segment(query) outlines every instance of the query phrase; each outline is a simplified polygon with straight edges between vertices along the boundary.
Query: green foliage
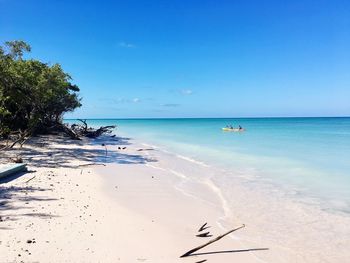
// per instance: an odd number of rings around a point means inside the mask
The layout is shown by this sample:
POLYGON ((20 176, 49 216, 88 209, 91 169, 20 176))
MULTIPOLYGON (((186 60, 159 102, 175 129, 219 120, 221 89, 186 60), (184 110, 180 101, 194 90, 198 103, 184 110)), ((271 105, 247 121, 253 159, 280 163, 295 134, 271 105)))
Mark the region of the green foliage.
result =
POLYGON ((5 42, 5 47, 0 47, 0 136, 4 137, 11 131, 26 130, 32 133, 38 133, 46 131, 49 127, 60 122, 64 113, 72 111, 81 106, 80 99, 78 96, 79 88, 71 83, 71 78, 68 74, 64 72, 59 64, 49 65, 40 61, 31 59, 27 60, 22 59, 24 52, 31 49, 29 45, 22 41, 5 42))

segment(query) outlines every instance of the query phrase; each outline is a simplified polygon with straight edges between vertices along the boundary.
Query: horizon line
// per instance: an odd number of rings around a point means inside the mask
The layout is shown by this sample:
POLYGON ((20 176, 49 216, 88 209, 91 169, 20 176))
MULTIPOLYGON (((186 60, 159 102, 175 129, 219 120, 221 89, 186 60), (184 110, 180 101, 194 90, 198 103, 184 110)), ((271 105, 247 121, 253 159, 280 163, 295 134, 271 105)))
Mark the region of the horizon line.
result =
POLYGON ((88 120, 143 120, 164 119, 264 119, 271 118, 269 119, 280 118, 350 118, 350 116, 282 116, 266 116, 264 117, 141 117, 121 118, 114 117, 112 118, 106 118, 100 117, 102 118, 83 118, 79 117, 75 118, 62 118, 65 120, 75 120, 79 119, 88 120))

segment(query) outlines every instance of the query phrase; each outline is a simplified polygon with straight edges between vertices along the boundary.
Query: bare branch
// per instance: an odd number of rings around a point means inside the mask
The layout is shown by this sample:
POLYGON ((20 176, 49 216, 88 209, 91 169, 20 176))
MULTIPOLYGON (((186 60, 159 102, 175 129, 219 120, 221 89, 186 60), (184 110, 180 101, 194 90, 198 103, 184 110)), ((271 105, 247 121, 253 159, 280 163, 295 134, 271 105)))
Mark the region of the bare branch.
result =
POLYGON ((244 223, 242 226, 238 227, 227 232, 215 238, 204 244, 190 250, 181 256, 179 257, 181 258, 191 256, 191 254, 192 254, 197 251, 215 242, 232 233, 233 232, 245 227, 244 223))

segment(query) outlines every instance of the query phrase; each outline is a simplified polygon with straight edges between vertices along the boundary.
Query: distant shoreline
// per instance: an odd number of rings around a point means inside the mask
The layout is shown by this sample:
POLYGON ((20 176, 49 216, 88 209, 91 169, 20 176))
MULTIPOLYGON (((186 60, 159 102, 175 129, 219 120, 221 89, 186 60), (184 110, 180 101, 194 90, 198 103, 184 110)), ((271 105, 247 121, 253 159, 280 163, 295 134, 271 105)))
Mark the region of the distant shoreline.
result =
POLYGON ((81 119, 88 120, 157 120, 157 119, 161 120, 165 120, 170 119, 170 120, 183 119, 303 119, 324 118, 350 118, 350 116, 307 116, 303 117, 297 116, 289 116, 287 117, 188 117, 178 118, 174 117, 164 118, 117 118, 83 118, 79 117, 75 118, 64 118, 64 120, 68 120, 69 121, 81 119))

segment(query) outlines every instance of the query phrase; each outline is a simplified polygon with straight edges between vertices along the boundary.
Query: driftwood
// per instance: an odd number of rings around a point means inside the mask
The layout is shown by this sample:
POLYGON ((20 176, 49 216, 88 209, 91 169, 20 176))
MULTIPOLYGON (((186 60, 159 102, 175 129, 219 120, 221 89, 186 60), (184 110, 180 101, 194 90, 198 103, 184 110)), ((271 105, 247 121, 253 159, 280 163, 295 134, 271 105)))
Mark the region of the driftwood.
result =
POLYGON ((83 126, 82 127, 84 132, 86 132, 88 130, 88 126, 86 120, 79 119, 77 120, 83 123, 83 126))
POLYGON ((111 133, 114 128, 116 128, 115 124, 110 126, 105 126, 101 127, 98 129, 96 130, 90 129, 83 135, 86 137, 92 138, 96 138, 102 135, 103 134, 107 133, 111 133))
POLYGON ((76 132, 76 131, 63 124, 61 124, 62 129, 64 133, 65 133, 72 139, 77 140, 81 140, 81 139, 77 133, 76 132))
POLYGON ((104 134, 109 134, 113 132, 113 131, 116 127, 115 125, 103 126, 97 129, 92 128, 87 126, 87 121, 85 120, 79 119, 77 120, 83 124, 72 124, 71 126, 62 124, 58 124, 61 125, 61 130, 71 138, 75 140, 81 140, 81 137, 96 138, 104 134))
POLYGON ((203 233, 196 235, 196 237, 212 237, 212 235, 210 235, 210 232, 207 232, 203 233))
POLYGON ((238 227, 227 232, 215 238, 204 244, 190 250, 181 256, 179 257, 181 258, 190 256, 195 252, 215 242, 232 233, 233 232, 238 230, 244 227, 245 227, 244 223, 242 226, 238 227))
POLYGON ((155 149, 152 148, 141 148, 136 151, 151 151, 155 149))
POLYGON ((211 227, 206 225, 208 224, 206 223, 204 224, 199 228, 198 232, 204 231, 205 230, 211 227))
POLYGON ((28 131, 16 131, 18 132, 14 132, 9 135, 9 139, 7 141, 6 146, 2 147, 0 150, 5 150, 13 148, 15 145, 19 143, 21 148, 22 146, 23 148, 23 144, 30 138, 29 133, 28 131), (9 142, 10 139, 12 142, 13 143, 9 144, 10 140, 9 142))
POLYGON ((27 183, 34 179, 36 176, 35 176, 31 178, 24 183, 27 183))

